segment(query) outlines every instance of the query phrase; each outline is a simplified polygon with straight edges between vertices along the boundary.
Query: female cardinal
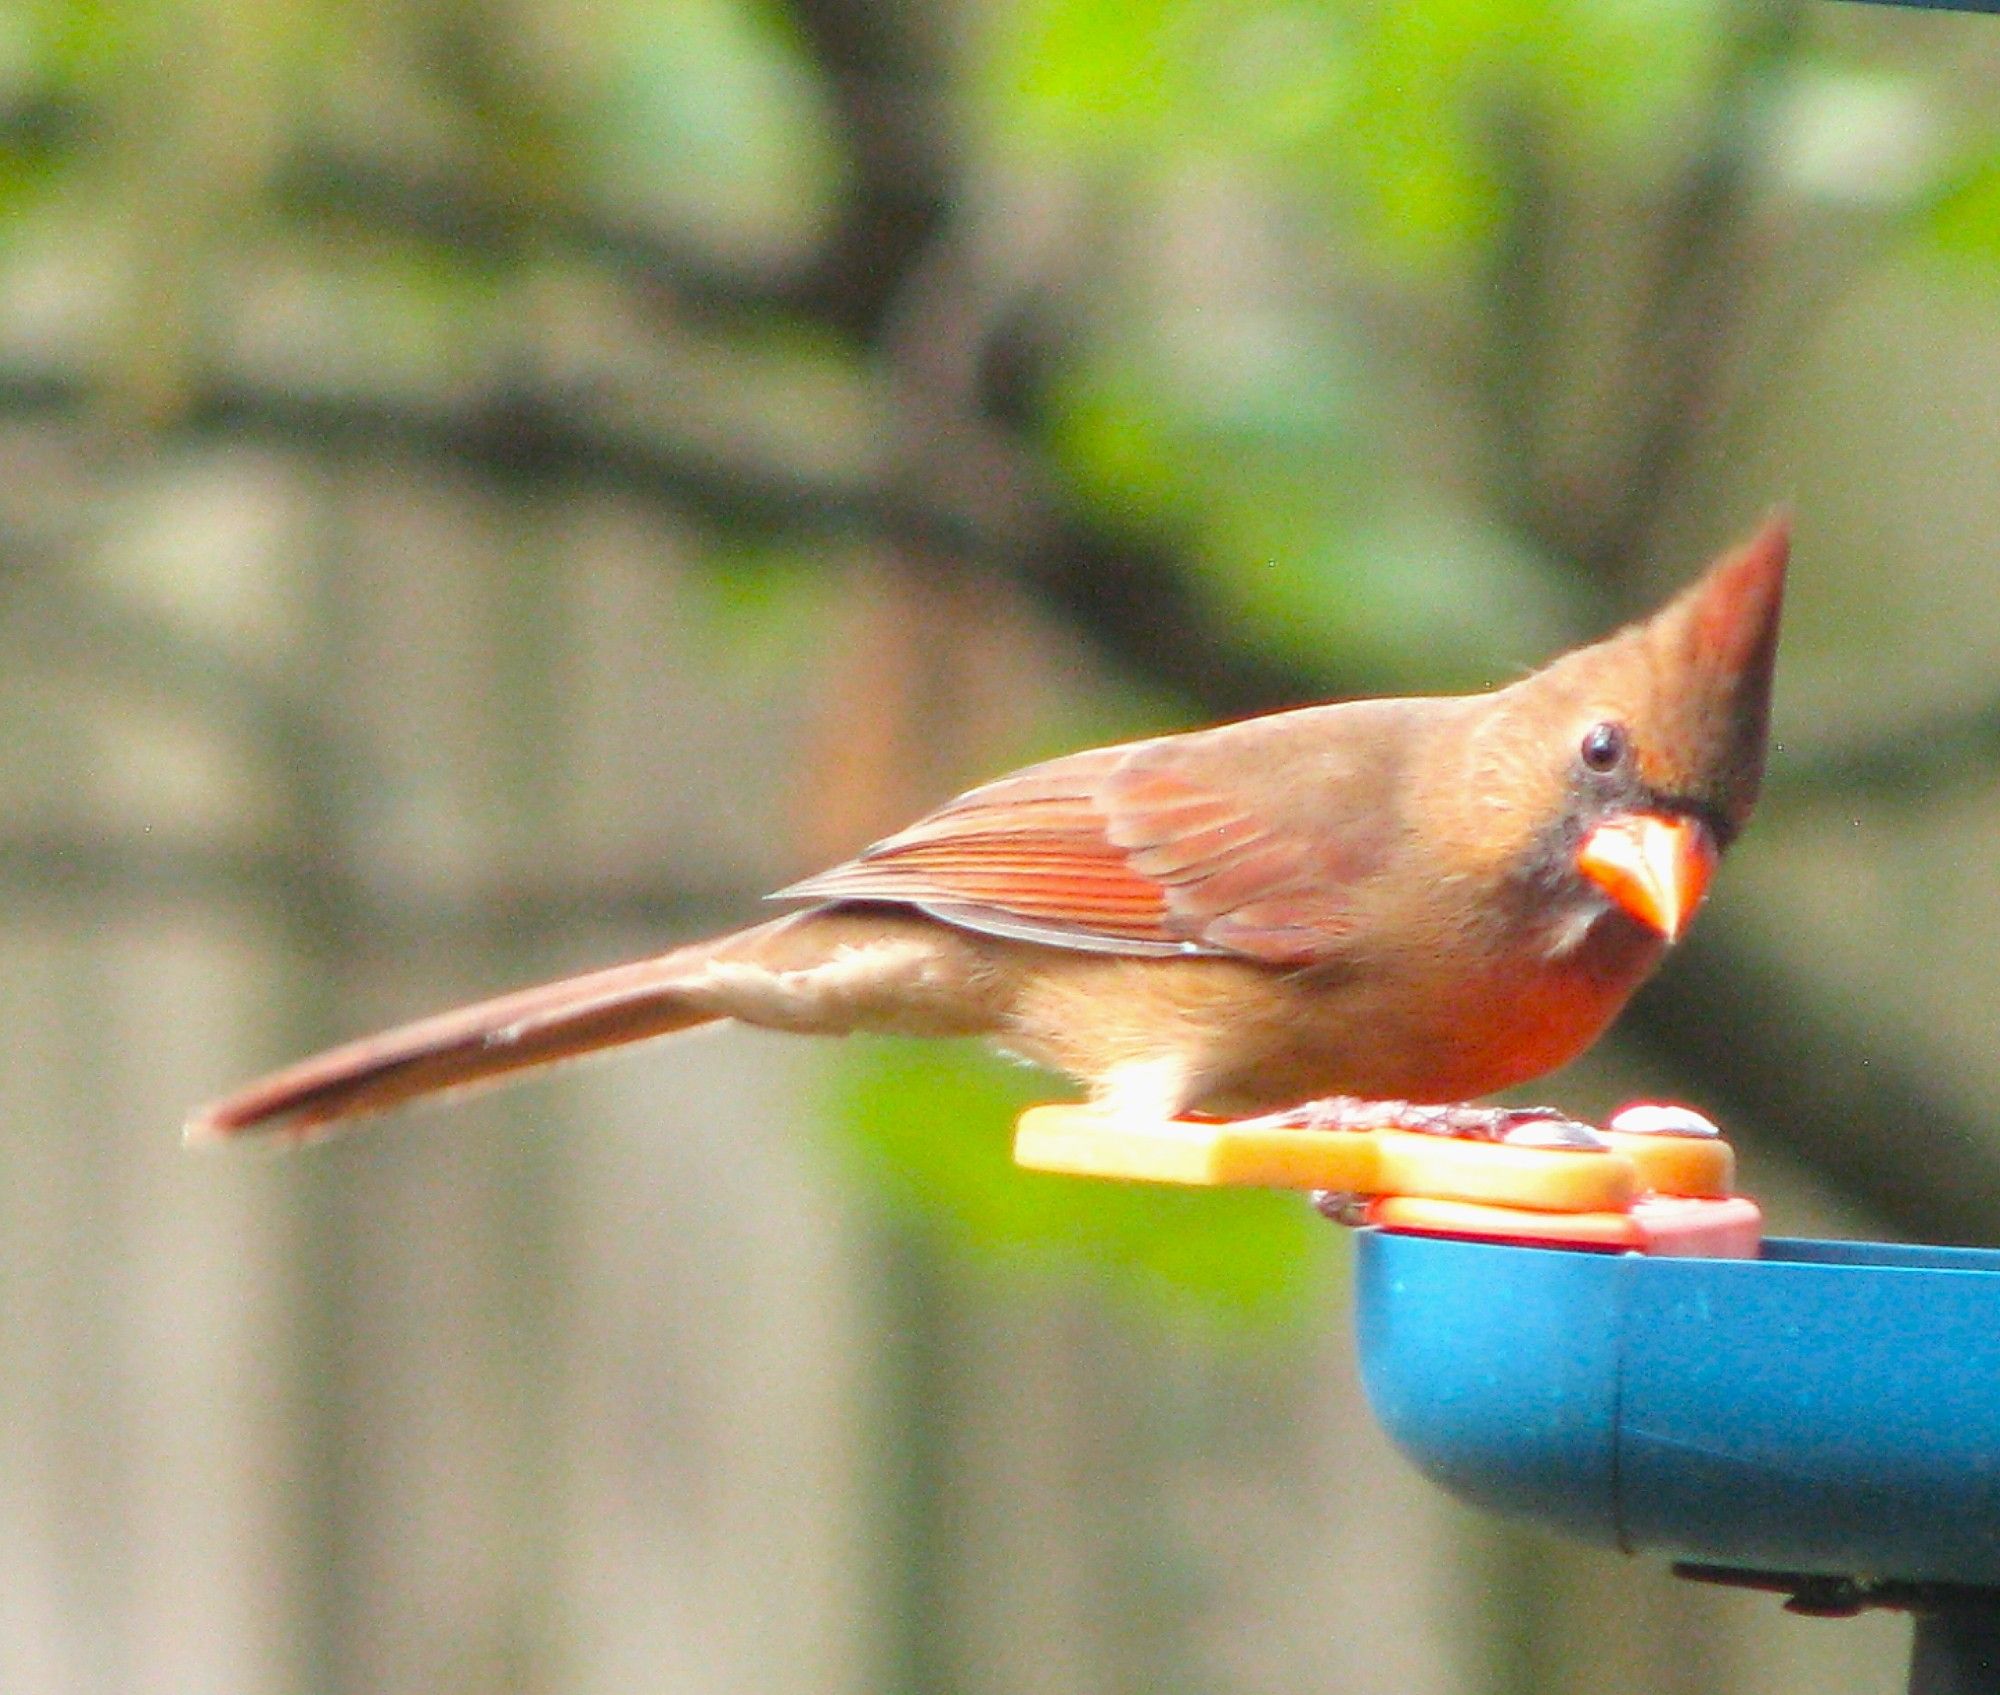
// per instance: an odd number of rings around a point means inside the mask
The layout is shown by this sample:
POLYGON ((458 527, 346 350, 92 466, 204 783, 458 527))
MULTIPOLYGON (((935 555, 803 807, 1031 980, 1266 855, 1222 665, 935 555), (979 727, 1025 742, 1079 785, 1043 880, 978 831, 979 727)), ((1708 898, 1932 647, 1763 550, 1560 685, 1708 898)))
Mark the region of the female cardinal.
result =
POLYGON ((191 1139, 276 1128, 298 1132, 594 1050, 725 1019, 793 1032, 976 1035, 1075 1075, 1105 1109, 1146 1122, 1196 1109, 1240 1114, 1331 1096, 1455 1103, 1536 1077, 1577 1055, 1604 1029, 1694 915, 1718 857, 1746 824, 1761 782, 1789 533, 1780 516, 1651 618, 1489 694, 1328 704, 1056 758, 975 788, 851 860, 780 892, 806 909, 722 938, 508 995, 337 1048, 247 1086, 193 1116, 191 1139))

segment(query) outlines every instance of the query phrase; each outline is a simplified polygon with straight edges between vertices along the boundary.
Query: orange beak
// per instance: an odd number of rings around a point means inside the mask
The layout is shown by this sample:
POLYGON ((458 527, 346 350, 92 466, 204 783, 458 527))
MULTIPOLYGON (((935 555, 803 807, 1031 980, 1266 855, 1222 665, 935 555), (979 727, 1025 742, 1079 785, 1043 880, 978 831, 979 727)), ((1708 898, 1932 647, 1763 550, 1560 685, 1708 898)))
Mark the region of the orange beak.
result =
POLYGON ((1670 942, 1677 940, 1702 901, 1720 853, 1709 830, 1699 820, 1635 812, 1595 826, 1578 849, 1577 868, 1626 912, 1670 942))

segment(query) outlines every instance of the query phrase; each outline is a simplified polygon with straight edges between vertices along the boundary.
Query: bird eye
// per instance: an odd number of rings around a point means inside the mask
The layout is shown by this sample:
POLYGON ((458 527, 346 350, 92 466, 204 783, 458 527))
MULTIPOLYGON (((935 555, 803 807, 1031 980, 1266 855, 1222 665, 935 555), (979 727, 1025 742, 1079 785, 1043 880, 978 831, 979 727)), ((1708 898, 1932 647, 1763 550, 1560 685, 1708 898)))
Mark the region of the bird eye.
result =
POLYGON ((1613 722, 1599 722, 1588 731, 1581 742, 1580 753, 1584 764, 1593 771, 1606 772, 1613 770, 1625 759, 1628 749, 1628 738, 1622 726, 1613 722))

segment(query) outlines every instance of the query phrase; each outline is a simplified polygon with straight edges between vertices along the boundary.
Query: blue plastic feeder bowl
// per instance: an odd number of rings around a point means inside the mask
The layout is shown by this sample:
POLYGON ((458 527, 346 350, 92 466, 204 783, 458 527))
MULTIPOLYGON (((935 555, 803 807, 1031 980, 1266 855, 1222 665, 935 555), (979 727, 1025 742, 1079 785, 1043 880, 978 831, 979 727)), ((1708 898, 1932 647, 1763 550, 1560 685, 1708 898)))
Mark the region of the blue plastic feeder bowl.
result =
POLYGON ((1586 1253, 1362 1231, 1357 1250, 1357 1327, 1364 1383, 1379 1421, 1416 1465, 1460 1498, 1612 1547, 1745 1571, 2000 1588, 2000 1252, 1795 1240, 1767 1241, 1762 1260, 1703 1260, 1586 1253))

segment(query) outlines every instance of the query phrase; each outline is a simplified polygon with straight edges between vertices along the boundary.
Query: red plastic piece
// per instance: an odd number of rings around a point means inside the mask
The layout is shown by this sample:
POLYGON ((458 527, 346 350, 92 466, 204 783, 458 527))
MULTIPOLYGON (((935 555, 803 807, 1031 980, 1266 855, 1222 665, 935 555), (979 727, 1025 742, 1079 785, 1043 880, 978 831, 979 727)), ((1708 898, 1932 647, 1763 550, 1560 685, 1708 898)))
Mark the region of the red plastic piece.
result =
POLYGON ((1636 1202, 1629 1211, 1563 1214, 1409 1196, 1385 1196, 1367 1202, 1363 1222, 1387 1231, 1610 1253, 1633 1252, 1653 1255, 1716 1258, 1757 1258, 1761 1251, 1763 1217, 1755 1202, 1744 1196, 1710 1199, 1649 1196, 1636 1202))

